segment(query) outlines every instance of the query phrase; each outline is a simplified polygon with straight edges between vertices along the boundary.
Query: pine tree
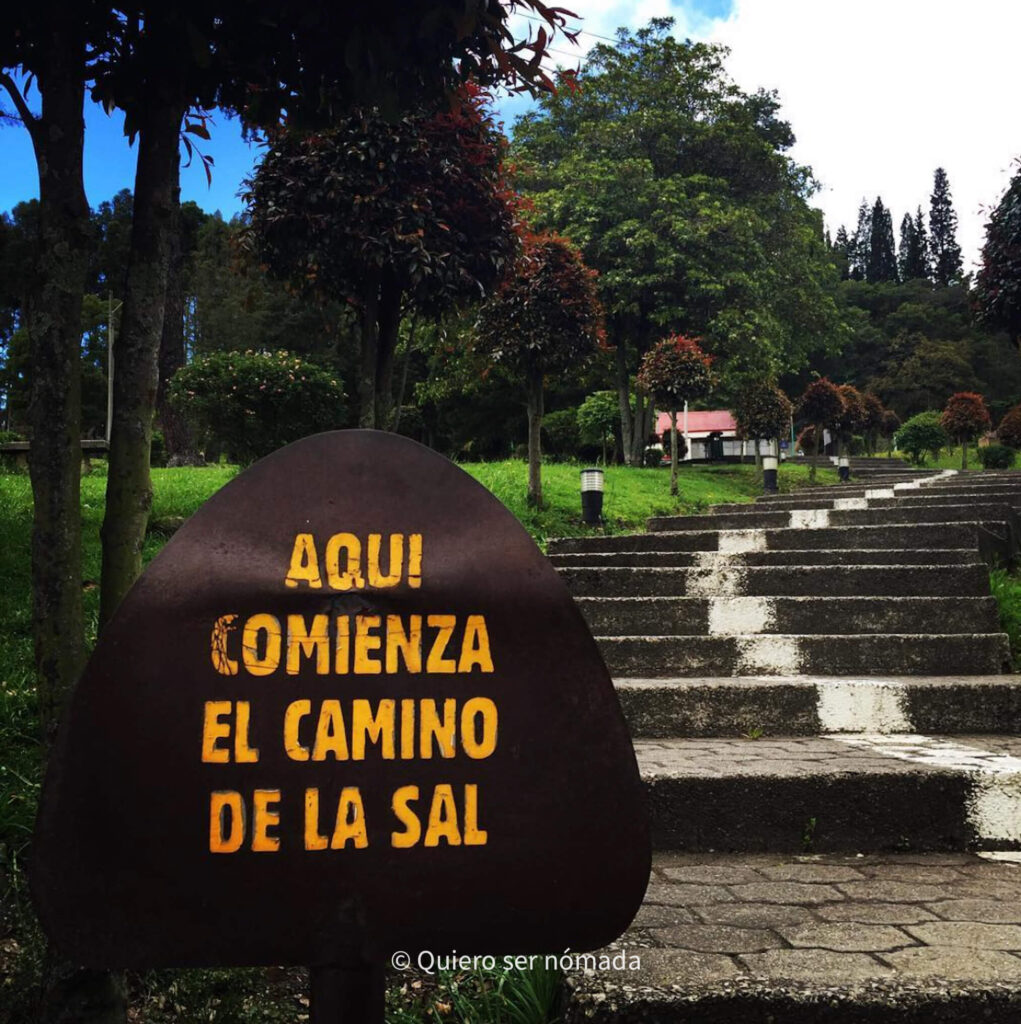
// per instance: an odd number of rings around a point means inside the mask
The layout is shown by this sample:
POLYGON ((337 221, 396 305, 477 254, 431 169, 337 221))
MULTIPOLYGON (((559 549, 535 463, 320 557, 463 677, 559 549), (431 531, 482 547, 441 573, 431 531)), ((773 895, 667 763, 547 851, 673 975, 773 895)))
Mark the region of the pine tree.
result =
POLYGON ((943 168, 937 168, 934 175, 934 186, 931 198, 930 217, 930 248, 933 279, 938 286, 944 287, 960 281, 963 269, 961 251, 956 239, 957 218, 952 203, 947 175, 943 168))
POLYGON ((905 282, 914 279, 929 279, 929 267, 926 249, 926 235, 922 212, 919 207, 915 219, 908 214, 903 217, 901 228, 900 248, 898 263, 901 280, 905 282))
POLYGON ((877 197, 871 213, 871 231, 867 253, 866 278, 869 283, 897 281, 897 266, 894 248, 894 239, 891 214, 885 207, 880 197, 877 197))
POLYGON ((871 211, 864 198, 859 206, 857 227, 849 242, 849 275, 852 279, 861 281, 866 279, 866 272, 872 232, 871 211))
POLYGON ((851 242, 845 227, 841 225, 837 231, 831 249, 833 259, 842 280, 846 280, 850 277, 851 249, 851 242))

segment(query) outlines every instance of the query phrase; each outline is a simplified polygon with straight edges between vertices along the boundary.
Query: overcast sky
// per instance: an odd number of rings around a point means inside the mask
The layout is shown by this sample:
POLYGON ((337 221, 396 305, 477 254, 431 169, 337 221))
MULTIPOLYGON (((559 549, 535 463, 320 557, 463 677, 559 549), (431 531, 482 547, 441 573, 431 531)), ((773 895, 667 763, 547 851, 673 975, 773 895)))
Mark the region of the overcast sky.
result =
MULTIPOLYGON (((776 88, 798 139, 792 156, 812 167, 824 187, 815 199, 833 232, 842 223, 853 229, 862 197, 871 204, 878 193, 893 213, 895 233, 904 213, 920 205, 927 214, 934 168, 942 166, 948 171, 967 267, 981 248, 986 213, 1006 188, 1013 160, 1021 154, 1021 80, 1017 56, 1021 30, 1021 3, 1016 0, 975 0, 953 4, 942 0, 580 0, 556 0, 580 15, 579 48, 560 39, 554 59, 572 67, 598 36, 612 38, 618 25, 638 29, 655 16, 674 16, 677 36, 722 42, 732 49, 727 67, 743 89, 776 88)), ((241 142, 237 127, 220 117, 206 148, 216 162, 211 190, 197 164, 183 173, 182 194, 208 210, 221 209, 227 217, 241 209, 236 193, 259 152, 241 142)), ((94 207, 133 181, 134 155, 122 138, 120 124, 94 107, 87 114, 86 189, 94 207)), ((37 194, 34 162, 26 133, 19 126, 0 128, 0 210, 37 194)), ((501 104, 507 127, 526 102, 519 99, 501 104)))
MULTIPOLYGON (((981 247, 987 213, 1006 188, 1016 158, 1021 155, 1021 77, 1017 53, 1021 35, 1021 4, 1014 0, 972 0, 963 4, 942 0, 691 0, 682 4, 665 0, 577 0, 565 3, 581 16, 580 52, 623 25, 636 29, 656 15, 676 18, 675 36, 723 43, 732 49, 727 65, 733 78, 745 90, 776 89, 798 140, 792 156, 813 169, 823 188, 813 200, 823 211, 831 232, 842 224, 853 230, 862 197, 871 204, 878 194, 892 211, 897 236, 902 215, 920 205, 927 216, 935 167, 944 166, 949 177, 967 269, 981 247)), ((561 41, 557 58, 570 66, 577 61, 562 55, 575 48, 561 41)))

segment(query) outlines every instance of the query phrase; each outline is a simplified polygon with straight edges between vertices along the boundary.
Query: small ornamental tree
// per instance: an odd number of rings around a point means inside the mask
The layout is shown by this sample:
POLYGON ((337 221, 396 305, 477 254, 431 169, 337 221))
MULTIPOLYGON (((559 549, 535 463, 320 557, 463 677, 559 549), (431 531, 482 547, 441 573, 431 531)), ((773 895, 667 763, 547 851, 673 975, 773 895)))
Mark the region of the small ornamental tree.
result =
POLYGON ((331 372, 284 351, 273 353, 216 352, 198 357, 175 373, 169 388, 170 401, 187 418, 206 443, 225 450, 231 459, 245 465, 283 446, 308 435, 344 425, 344 393, 340 382, 331 372))
POLYGON ((408 309, 431 316, 484 296, 503 278, 519 247, 515 202, 503 176, 503 142, 480 92, 471 90, 451 109, 413 114, 394 121, 373 110, 357 110, 339 118, 331 129, 313 134, 279 131, 244 193, 251 215, 243 243, 272 274, 321 303, 342 298, 357 309, 360 319, 359 426, 388 428, 394 357, 402 313, 408 309))
POLYGON ((1021 450, 1021 404, 1008 411, 1002 419, 997 429, 997 435, 1002 444, 1006 445, 1016 450, 1021 450))
POLYGON ((980 319, 991 326, 1005 329, 1015 345, 1021 345, 1021 169, 1013 177, 1006 192, 993 212, 986 226, 986 238, 981 255, 982 263, 976 279, 976 294, 980 319))
POLYGON ((940 413, 933 411, 918 414, 906 421, 897 433, 896 442, 899 449, 907 453, 910 461, 917 465, 923 465, 927 455, 931 454, 934 459, 939 457, 940 450, 948 445, 948 437, 941 423, 940 413))
POLYGON ((620 412, 618 395, 612 391, 599 391, 588 396, 577 409, 577 421, 582 444, 601 446, 603 464, 607 464, 607 446, 614 443, 615 431, 619 423, 620 412))
POLYGON ((882 428, 883 417, 885 410, 879 398, 873 392, 863 392, 861 396, 861 400, 863 416, 862 430, 866 441, 868 455, 874 455, 878 446, 878 438, 882 428))
POLYGON ((814 428, 812 437, 813 459, 810 469, 810 479, 814 484, 816 477, 816 463, 823 431, 828 425, 837 421, 843 415, 844 403, 837 388, 829 379, 824 377, 810 383, 800 398, 797 408, 798 417, 814 428))
POLYGON ((787 434, 794 406, 784 392, 769 380, 750 380, 740 389, 733 410, 739 438, 756 440, 756 456, 760 455, 758 445, 760 440, 777 440, 787 434))
POLYGON ((836 387, 843 403, 843 410, 837 418, 827 425, 833 430, 837 440, 837 455, 841 455, 845 445, 850 450, 850 443, 853 436, 864 431, 867 416, 861 393, 851 385, 845 384, 836 387))
POLYGON ((962 469, 967 469, 967 446, 991 427, 991 418, 982 395, 969 392, 958 392, 948 400, 941 417, 941 425, 949 437, 962 445, 962 469))
POLYGON ((574 369, 588 361, 605 340, 602 312, 596 293, 595 272, 586 267, 578 250, 562 237, 543 235, 526 235, 519 260, 497 292, 480 307, 474 331, 478 348, 489 355, 494 363, 525 385, 528 420, 528 504, 540 508, 542 503, 540 434, 543 414, 543 381, 546 373, 574 369))
POLYGON ((637 378, 638 387, 654 396, 655 400, 669 409, 671 418, 671 475, 670 494, 678 494, 677 478, 678 464, 677 413, 684 403, 706 396, 714 384, 710 356, 703 351, 695 339, 676 334, 662 340, 646 353, 641 362, 637 378))
POLYGON ((886 408, 882 415, 879 431, 881 436, 889 442, 888 446, 892 446, 892 440, 901 426, 901 421, 898 415, 892 410, 886 408))

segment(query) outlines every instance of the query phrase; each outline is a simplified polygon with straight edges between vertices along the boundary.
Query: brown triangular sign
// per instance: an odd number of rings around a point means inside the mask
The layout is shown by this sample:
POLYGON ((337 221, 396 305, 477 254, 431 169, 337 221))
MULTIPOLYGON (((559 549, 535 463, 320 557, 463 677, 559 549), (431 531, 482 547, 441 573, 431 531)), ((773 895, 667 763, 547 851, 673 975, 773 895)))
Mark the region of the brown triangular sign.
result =
POLYGON ((372 431, 341 431, 308 438, 268 456, 223 488, 182 527, 132 589, 103 635, 70 704, 46 778, 34 845, 33 890, 46 932, 73 961, 94 966, 321 964, 380 958, 395 949, 506 953, 594 949, 616 938, 641 904, 650 866, 648 825, 635 757, 606 667, 563 583, 521 526, 493 496, 445 458, 407 439, 372 431))

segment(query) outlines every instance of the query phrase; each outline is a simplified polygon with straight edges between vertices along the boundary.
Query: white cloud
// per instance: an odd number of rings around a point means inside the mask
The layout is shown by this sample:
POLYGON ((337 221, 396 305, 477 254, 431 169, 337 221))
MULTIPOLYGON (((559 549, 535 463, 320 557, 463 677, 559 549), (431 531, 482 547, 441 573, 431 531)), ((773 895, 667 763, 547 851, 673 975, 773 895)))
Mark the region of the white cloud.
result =
POLYGON ((938 0, 858 0, 853 4, 827 0, 736 0, 731 16, 717 25, 710 37, 731 47, 730 72, 743 88, 776 88, 798 139, 794 158, 811 165, 824 187, 816 199, 833 231, 842 223, 853 229, 860 201, 880 195, 893 212, 896 232, 903 214, 921 205, 927 215, 934 168, 942 165, 948 174, 959 224, 958 237, 968 264, 976 260, 983 240, 986 214, 1008 183, 1012 159, 1021 154, 1021 120, 1016 116, 1021 93, 1017 69, 1017 42, 1021 35, 1021 6, 1008 0, 975 0, 965 5, 938 0))
MULTIPOLYGON (((655 16, 674 16, 676 35, 721 42, 731 47, 728 70, 743 89, 775 88, 799 141, 791 155, 812 167, 824 188, 815 198, 831 228, 855 225, 859 201, 880 195, 893 214, 896 233, 902 215, 920 205, 927 215, 934 168, 942 165, 948 173, 967 267, 978 258, 988 211, 1008 184, 1013 159, 1021 155, 1021 78, 1017 71, 1017 42, 1021 37, 1021 5, 1010 0, 972 0, 966 5, 935 0, 733 0, 730 15, 718 19, 698 12, 695 1, 681 5, 664 0, 578 0, 567 5, 579 14, 584 31, 576 48, 559 40, 555 59, 569 67, 577 62, 563 53, 585 53, 599 35, 612 37, 620 24, 636 30, 655 16)), ((508 115, 521 111, 521 102, 503 106, 508 115)))

